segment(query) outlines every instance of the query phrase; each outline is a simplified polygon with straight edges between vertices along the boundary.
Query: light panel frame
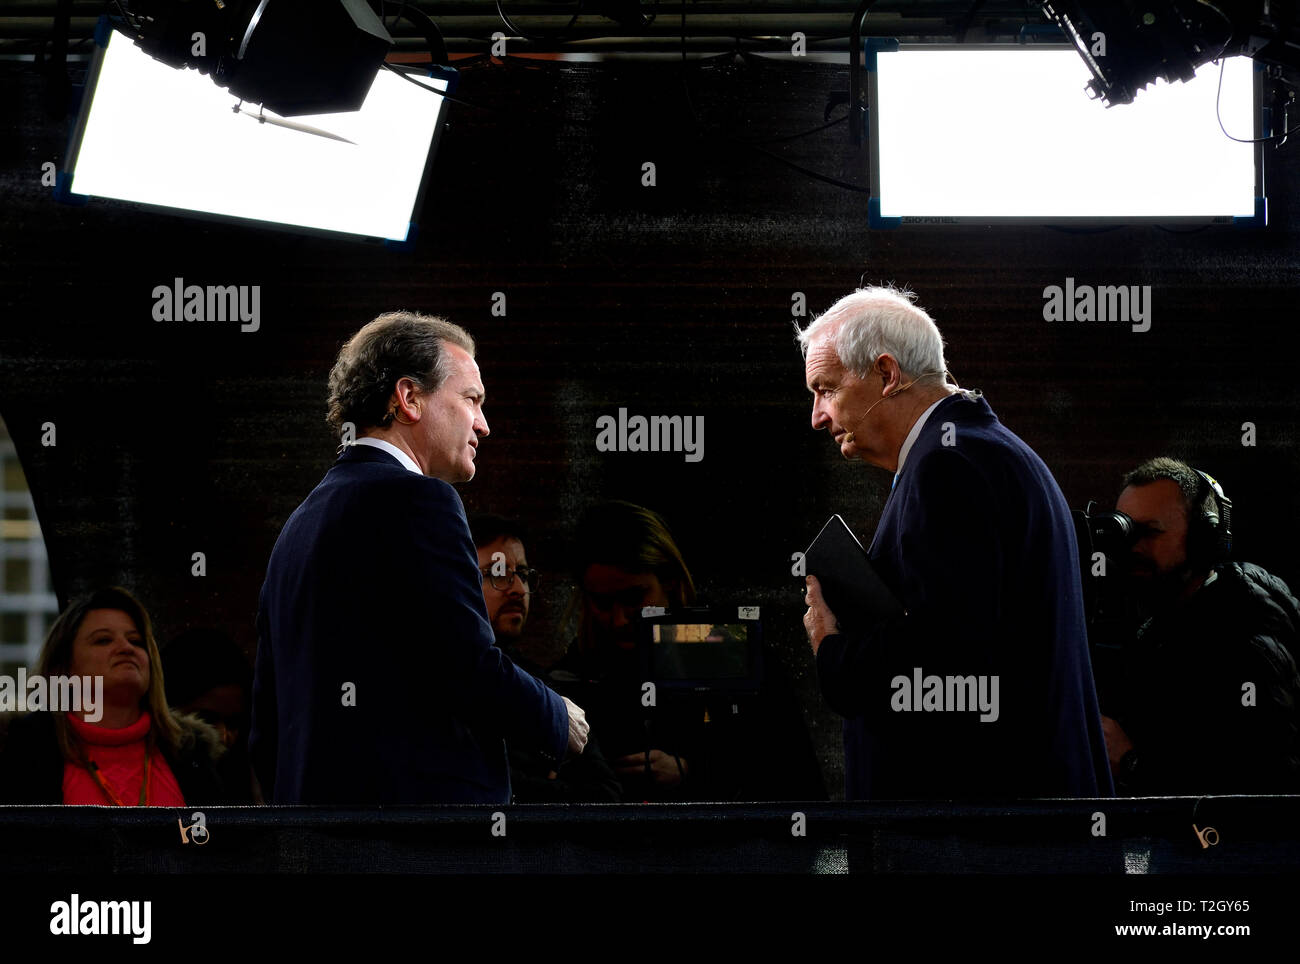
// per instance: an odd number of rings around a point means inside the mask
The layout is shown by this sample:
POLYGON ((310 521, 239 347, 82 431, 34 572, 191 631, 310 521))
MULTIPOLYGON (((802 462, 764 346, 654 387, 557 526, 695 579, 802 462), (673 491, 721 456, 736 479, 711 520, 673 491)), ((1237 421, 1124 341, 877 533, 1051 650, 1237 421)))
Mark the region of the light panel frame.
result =
MULTIPOLYGON (((1089 70, 1071 45, 901 45, 888 37, 866 41, 870 160, 869 224, 876 228, 909 225, 1036 223, 1064 225, 1266 223, 1262 145, 1231 142, 1222 132, 1213 112, 1219 66, 1206 64, 1191 83, 1148 87, 1133 104, 1109 108, 1085 95, 1089 70), (1188 205, 1190 190, 1213 182, 1212 196, 1188 205), (1011 94, 1023 95, 1020 106, 1006 108, 1011 94)), ((1238 138, 1268 136, 1262 104, 1263 69, 1245 58, 1231 58, 1226 65, 1222 103, 1223 125, 1238 138)))
MULTIPOLYGON (((433 162, 446 115, 446 94, 455 88, 457 72, 444 68, 405 74, 413 83, 380 68, 362 110, 289 119, 349 139, 353 144, 273 125, 232 109, 240 100, 195 70, 177 70, 152 59, 125 36, 101 25, 81 108, 60 179, 59 198, 82 203, 92 197, 123 201, 164 212, 317 235, 399 244, 412 242, 431 177, 433 162)), ((258 105, 244 104, 245 110, 259 111, 258 105)))

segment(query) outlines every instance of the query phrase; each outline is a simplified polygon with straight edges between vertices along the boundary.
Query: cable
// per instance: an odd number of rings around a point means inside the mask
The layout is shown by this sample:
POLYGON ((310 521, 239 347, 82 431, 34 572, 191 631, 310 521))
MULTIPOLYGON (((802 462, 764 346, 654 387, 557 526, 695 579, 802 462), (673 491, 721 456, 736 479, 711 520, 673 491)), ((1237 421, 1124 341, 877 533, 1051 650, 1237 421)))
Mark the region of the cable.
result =
MULTIPOLYGON (((405 13, 407 4, 407 0, 402 0, 399 11, 393 21, 394 25, 401 20, 405 13)), ((387 14, 382 13, 384 30, 390 30, 387 14)), ((387 6, 392 5, 382 0, 380 1, 381 12, 387 6)))
MULTIPOLYGON (((852 117, 851 113, 807 131, 755 141, 748 141, 723 132, 712 132, 705 129, 694 106, 684 72, 682 73, 683 88, 687 103, 697 127, 706 136, 722 138, 759 152, 804 175, 828 184, 859 193, 870 193, 869 189, 836 179, 804 167, 761 146, 765 143, 787 142, 815 134, 842 123, 852 117)), ((384 63, 383 67, 391 71, 406 81, 461 105, 494 113, 501 113, 498 109, 468 102, 435 90, 413 79, 395 65, 384 63)), ((682 0, 681 15, 682 37, 682 66, 688 64, 685 27, 685 13, 686 1, 682 0)), ((734 50, 708 60, 731 60, 737 55, 734 50)), ((529 39, 510 23, 501 10, 506 26, 525 39, 529 39)), ((528 64, 529 69, 549 69, 551 64, 537 67, 528 64)), ((506 58, 516 63, 518 58, 506 58)))
POLYGON ((734 138, 743 143, 758 144, 788 142, 812 135, 838 125, 848 120, 851 114, 846 115, 812 129, 795 134, 783 135, 751 141, 741 138, 734 138))
POLYGON ((690 62, 694 68, 701 68, 724 65, 735 61, 738 56, 743 58, 743 54, 734 45, 731 49, 719 54, 711 54, 707 56, 701 56, 690 62))
MULTIPOLYGON (((779 143, 792 141, 816 134, 847 121, 851 114, 826 122, 814 128, 793 134, 777 135, 769 137, 747 138, 725 132, 727 136, 738 142, 746 144, 758 144, 779 143)), ((740 55, 747 65, 754 60, 760 60, 765 59, 740 50, 740 55)), ((827 116, 833 110, 836 105, 832 105, 827 111, 827 116)))
POLYGON ((408 82, 413 84, 430 93, 435 94, 451 102, 476 109, 496 113, 502 113, 499 109, 476 104, 454 97, 449 94, 430 87, 415 80, 396 66, 385 62, 382 66, 408 82))
MULTIPOLYGON (((850 116, 860 113, 865 115, 866 107, 862 102, 863 98, 861 86, 862 31, 868 12, 877 0, 862 0, 853 18, 850 39, 850 116)), ((851 128, 851 139, 855 146, 861 143, 861 125, 855 122, 851 128)))
POLYGON ((1222 120, 1220 106, 1223 78, 1226 66, 1226 59, 1220 59, 1220 74, 1216 96, 1216 118, 1224 136, 1235 142, 1248 144, 1263 143, 1285 138, 1300 129, 1300 125, 1266 137, 1246 139, 1235 137, 1227 132, 1222 120))
MULTIPOLYGON (((769 35, 765 36, 749 36, 739 37, 736 39, 765 44, 774 44, 778 42, 789 45, 789 39, 784 35, 769 35)), ((846 36, 843 32, 813 37, 805 34, 805 43, 809 46, 820 43, 826 43, 834 41, 842 42, 846 36)))
MULTIPOLYGON (((394 25, 401 19, 406 18, 424 35, 428 48, 431 66, 447 65, 449 59, 446 44, 441 32, 431 18, 416 7, 408 7, 406 0, 402 0, 394 25)), ((398 0, 379 0, 381 9, 385 6, 399 6, 398 0)))
POLYGON ((751 148, 789 167, 798 172, 822 182, 858 193, 870 194, 870 189, 836 179, 804 167, 758 145, 748 144, 751 148))
POLYGON ((454 61, 454 63, 449 61, 448 66, 462 72, 468 70, 492 66, 492 59, 490 54, 477 54, 454 61))
POLYGON ((577 9, 565 27, 556 35, 549 37, 531 36, 518 28, 510 19, 503 8, 501 0, 496 0, 496 8, 500 18, 508 29, 517 36, 531 42, 538 42, 542 41, 557 42, 567 40, 566 34, 573 26, 581 14, 584 0, 579 0, 577 9))
MULTIPOLYGON (((760 143, 745 141, 725 132, 716 132, 707 130, 702 123, 692 100, 686 74, 687 56, 685 18, 686 20, 686 0, 681 0, 682 80, 683 92, 697 130, 707 137, 715 137, 731 141, 758 152, 798 172, 821 182, 859 193, 870 194, 870 189, 836 179, 804 167, 761 146, 760 143)), ((813 133, 840 122, 836 121, 824 125, 820 128, 793 136, 797 138, 813 133)), ((840 120, 847 120, 851 113, 840 120)), ((869 4, 875 0, 865 0, 869 4)), ((730 56, 736 55, 734 50, 730 56)))
POLYGON ((114 5, 116 6, 121 17, 132 30, 139 31, 139 26, 138 22, 132 19, 122 5, 121 0, 114 0, 114 5))
POLYGON ((1228 35, 1220 49, 1219 53, 1214 57, 1210 61, 1218 60, 1222 57, 1231 42, 1235 32, 1235 27, 1232 21, 1225 12, 1213 3, 1208 0, 1196 0, 1197 3, 1214 11, 1228 25, 1228 35))

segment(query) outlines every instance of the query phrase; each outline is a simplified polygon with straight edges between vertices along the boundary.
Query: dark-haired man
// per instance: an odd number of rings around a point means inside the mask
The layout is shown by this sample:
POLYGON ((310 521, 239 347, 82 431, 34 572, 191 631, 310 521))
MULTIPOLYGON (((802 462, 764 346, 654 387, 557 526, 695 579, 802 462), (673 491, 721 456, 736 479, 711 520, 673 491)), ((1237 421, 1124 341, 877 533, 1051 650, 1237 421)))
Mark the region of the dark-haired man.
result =
MULTIPOLYGON (((542 680, 546 670, 524 654, 521 644, 532 600, 540 584, 539 573, 528 565, 524 543, 525 533, 520 524, 496 515, 478 515, 469 522, 475 545, 488 617, 498 645, 521 669, 542 680)), ((541 752, 513 741, 507 741, 514 802, 522 803, 573 802, 621 802, 622 794, 619 781, 601 752, 594 733, 590 733, 583 754, 557 764, 541 752)))
POLYGON ((330 375, 329 421, 346 438, 359 435, 285 524, 272 552, 258 610, 259 640, 250 751, 266 800, 279 804, 507 803, 511 799, 504 736, 558 760, 585 746, 587 727, 582 711, 512 664, 493 643, 463 505, 452 484, 473 479, 477 446, 489 432, 482 408, 485 394, 469 334, 445 320, 398 311, 377 317, 344 345, 330 375))
POLYGON ((531 597, 536 590, 537 574, 527 563, 522 525, 495 515, 479 515, 470 521, 471 533, 475 543, 480 571, 483 575, 482 587, 489 620, 495 635, 497 644, 508 651, 514 648, 521 638, 529 614, 531 597))
POLYGON ((1148 617, 1126 650, 1117 719, 1102 717, 1108 755, 1121 791, 1137 795, 1262 793, 1300 793, 1300 681, 1295 660, 1300 639, 1300 606, 1284 582, 1256 565, 1228 561, 1230 519, 1218 484, 1184 462, 1161 456, 1127 473, 1116 508, 1134 521, 1138 537, 1126 565, 1127 579, 1148 617))

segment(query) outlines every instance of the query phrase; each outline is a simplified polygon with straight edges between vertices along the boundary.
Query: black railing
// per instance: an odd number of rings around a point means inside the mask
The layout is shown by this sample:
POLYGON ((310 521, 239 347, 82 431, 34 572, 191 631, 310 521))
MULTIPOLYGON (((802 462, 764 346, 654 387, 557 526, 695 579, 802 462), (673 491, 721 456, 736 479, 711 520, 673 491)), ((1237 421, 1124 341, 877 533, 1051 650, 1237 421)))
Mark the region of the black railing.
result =
POLYGON ((0 807, 0 869, 9 874, 306 873, 765 873, 1230 874, 1287 873, 1300 868, 1300 796, 1021 801, 972 805, 926 803, 513 806, 509 807, 285 808, 202 808, 205 833, 195 829, 195 810, 88 807, 0 807))

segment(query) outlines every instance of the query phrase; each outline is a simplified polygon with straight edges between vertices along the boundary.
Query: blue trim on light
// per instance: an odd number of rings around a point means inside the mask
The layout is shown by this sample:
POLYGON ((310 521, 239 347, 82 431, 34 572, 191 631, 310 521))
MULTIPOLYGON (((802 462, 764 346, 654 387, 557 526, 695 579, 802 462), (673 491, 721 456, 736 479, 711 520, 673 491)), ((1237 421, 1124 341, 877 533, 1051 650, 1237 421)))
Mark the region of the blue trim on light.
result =
POLYGON ((1267 197, 1255 197, 1255 210, 1253 216, 1234 216, 1232 222, 1234 226, 1243 227, 1264 227, 1268 225, 1267 197))
POLYGON ((1028 24, 1021 27, 1018 36, 1018 42, 1023 44, 1030 40, 1058 40, 1063 41, 1067 39, 1065 33, 1057 24, 1028 24))
POLYGON ((85 206, 89 201, 89 195, 76 194, 71 191, 72 177, 70 173, 61 170, 56 172, 56 182, 53 192, 53 198, 57 202, 74 206, 85 206))
POLYGON ((902 217, 883 217, 880 212, 880 198, 873 197, 868 199, 868 228, 891 229, 900 227, 902 223, 902 217))
MULTIPOLYGON (((425 68, 424 76, 431 78, 445 80, 448 86, 442 93, 453 94, 459 86, 460 72, 454 68, 440 65, 432 65, 425 68)), ((408 230, 405 238, 401 240, 383 239, 384 247, 396 252, 407 253, 414 251, 419 232, 418 222, 408 222, 408 230)), ((430 148, 431 152, 437 149, 440 131, 435 131, 430 148)), ((422 184, 421 194, 428 186, 422 184)))
POLYGON ((448 86, 445 93, 454 94, 458 87, 460 78, 460 73, 457 69, 450 67, 436 65, 428 68, 426 76, 447 81, 448 86))
POLYGON ((864 54, 865 70, 874 73, 877 69, 877 52, 897 52, 899 48, 899 41, 892 37, 869 37, 864 39, 864 54))
POLYGON ((403 240, 384 239, 383 243, 385 247, 398 252, 406 253, 414 250, 419 231, 417 222, 409 222, 406 236, 403 240))
POLYGON ((101 15, 97 21, 94 33, 94 43, 101 48, 106 48, 110 36, 114 29, 110 19, 107 15, 101 15))

